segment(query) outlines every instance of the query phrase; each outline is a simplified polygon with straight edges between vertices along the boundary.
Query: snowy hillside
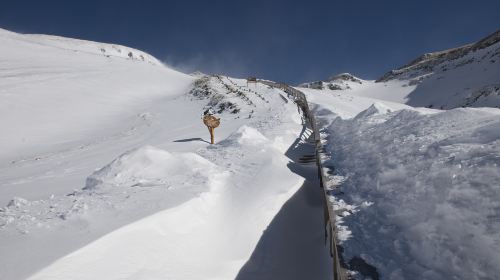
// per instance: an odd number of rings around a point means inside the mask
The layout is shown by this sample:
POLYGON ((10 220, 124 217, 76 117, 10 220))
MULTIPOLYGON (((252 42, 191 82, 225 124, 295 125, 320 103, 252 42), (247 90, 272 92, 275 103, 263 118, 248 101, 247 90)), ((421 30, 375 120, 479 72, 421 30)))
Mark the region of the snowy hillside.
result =
MULTIPOLYGON (((260 239, 280 237, 264 237, 263 231, 275 222, 275 217, 291 196, 303 199, 311 191, 299 192, 307 176, 295 173, 303 168, 293 163, 288 153, 302 130, 302 121, 296 107, 282 91, 260 84, 247 85, 246 81, 220 76, 186 75, 168 68, 146 53, 121 46, 42 35, 22 35, 0 29, 0 125, 2 129, 0 142, 0 279, 234 279, 237 275, 249 277, 260 271, 247 271, 260 239), (202 111, 213 107, 221 119, 221 126, 215 130, 216 145, 208 145, 209 134, 201 119, 202 111)), ((322 204, 306 204, 301 210, 311 227, 292 236, 309 241, 311 254, 287 254, 308 260, 300 266, 285 270, 280 266, 262 273, 291 272, 298 277, 315 274, 318 278, 331 274, 330 261, 322 239, 322 204)), ((294 219, 282 225, 295 226, 294 219)), ((312 174, 315 170, 303 169, 312 174)))
POLYGON ((30 34, 21 35, 0 28, 0 33, 4 36, 9 36, 18 40, 46 46, 50 46, 64 50, 77 53, 84 53, 97 55, 101 55, 107 57, 120 58, 141 61, 156 65, 161 65, 162 63, 152 56, 144 52, 135 49, 120 45, 102 43, 63 37, 50 35, 30 34))
MULTIPOLYGON (((390 71, 375 81, 365 81, 350 75, 354 79, 329 79, 325 81, 301 84, 299 87, 319 89, 344 90, 351 90, 350 93, 361 96, 403 103, 416 107, 424 107, 442 109, 448 109, 460 107, 500 107, 500 30, 476 43, 453 49, 425 54, 399 69, 390 71)), ((347 74, 342 74, 334 77, 341 77, 347 74)))
POLYGON ((350 83, 361 84, 364 82, 362 80, 348 73, 343 73, 341 74, 335 75, 331 77, 324 81, 319 81, 304 83, 300 84, 298 87, 317 89, 342 90, 346 90, 351 89, 350 83))
POLYGON ((318 149, 327 175, 326 192, 319 188, 314 135, 291 92, 279 83, 252 82, 220 75, 208 75, 198 72, 188 75, 172 70, 147 53, 123 46, 44 35, 23 35, 0 29, 0 251, 0 279, 241 279, 333 279, 330 249, 325 245, 324 194, 337 215, 337 237, 342 247, 342 262, 354 279, 494 279, 499 273, 500 253, 500 110, 496 108, 458 108, 454 107, 500 107, 498 94, 500 45, 498 31, 481 42, 457 49, 426 55, 376 81, 367 81, 346 73, 321 81, 301 85, 319 127, 324 149, 318 149), (215 145, 208 144, 209 134, 200 117, 211 108, 222 122, 215 130, 215 145))
POLYGON ((407 104, 414 106, 440 108, 446 109, 460 107, 500 107, 500 30, 476 43, 454 49, 425 54, 408 64, 396 70, 391 71, 380 78, 377 82, 385 82, 393 80, 403 80, 408 81, 408 86, 416 85, 415 89, 407 97, 407 104))
MULTIPOLYGON (((118 120, 125 118, 140 120, 136 113, 142 113, 141 108, 157 99, 183 90, 191 84, 192 78, 162 66, 119 56, 108 57, 98 53, 98 49, 107 45, 92 42, 34 35, 22 35, 0 30, 0 52, 2 56, 0 75, 0 93, 3 101, 0 105, 0 125, 5 129, 0 144, 3 148, 0 156, 8 162, 16 162, 32 157, 43 157, 55 150, 80 144, 86 145, 95 140, 95 133, 101 136, 111 136, 119 131, 123 131, 126 127, 116 127, 118 120)), ((150 56, 138 51, 133 51, 138 55, 150 56)))

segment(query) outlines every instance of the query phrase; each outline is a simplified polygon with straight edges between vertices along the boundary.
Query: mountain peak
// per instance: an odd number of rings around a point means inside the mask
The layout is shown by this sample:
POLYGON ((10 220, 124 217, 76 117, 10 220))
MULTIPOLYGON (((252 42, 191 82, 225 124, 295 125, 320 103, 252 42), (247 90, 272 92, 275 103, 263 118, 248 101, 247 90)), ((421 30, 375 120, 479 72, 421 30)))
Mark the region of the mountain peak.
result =
POLYGON ((341 73, 329 77, 329 78, 323 81, 316 81, 303 83, 297 86, 306 88, 319 89, 342 90, 351 89, 353 84, 362 84, 363 80, 349 73, 341 73))
POLYGON ((375 82, 383 82, 395 79, 402 79, 435 71, 434 70, 435 66, 450 61, 456 60, 465 56, 473 52, 488 48, 500 42, 500 30, 498 30, 475 43, 468 44, 463 46, 435 52, 426 53, 397 69, 389 71, 375 82))

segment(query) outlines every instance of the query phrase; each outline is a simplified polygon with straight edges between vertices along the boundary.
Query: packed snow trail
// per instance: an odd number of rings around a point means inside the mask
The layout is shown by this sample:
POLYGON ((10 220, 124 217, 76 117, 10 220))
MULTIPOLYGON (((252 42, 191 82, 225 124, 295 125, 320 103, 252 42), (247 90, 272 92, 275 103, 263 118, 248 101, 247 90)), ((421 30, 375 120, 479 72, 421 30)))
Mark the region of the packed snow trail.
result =
POLYGON ((306 179, 298 191, 285 203, 279 212, 273 219, 261 237, 251 257, 241 269, 235 279, 239 280, 264 279, 333 279, 331 259, 327 245, 325 243, 323 210, 324 212, 323 194, 317 174, 318 170, 314 160, 310 160, 310 156, 315 154, 314 139, 311 139, 312 131, 305 128, 297 142, 285 154, 294 161, 287 165, 292 170, 306 179))
POLYGON ((272 87, 281 89, 288 94, 288 96, 293 98, 299 111, 302 111, 305 123, 309 126, 311 131, 310 140, 313 145, 313 152, 303 157, 301 162, 308 162, 315 161, 317 170, 316 173, 318 176, 317 184, 322 188, 324 225, 325 235, 325 242, 329 247, 329 253, 332 259, 332 277, 336 280, 342 280, 347 279, 346 265, 341 260, 337 238, 338 231, 336 225, 336 216, 333 205, 328 197, 330 192, 335 190, 336 186, 329 181, 329 177, 327 171, 323 165, 324 150, 316 118, 310 108, 306 95, 301 91, 286 84, 263 80, 258 80, 262 83, 272 87))

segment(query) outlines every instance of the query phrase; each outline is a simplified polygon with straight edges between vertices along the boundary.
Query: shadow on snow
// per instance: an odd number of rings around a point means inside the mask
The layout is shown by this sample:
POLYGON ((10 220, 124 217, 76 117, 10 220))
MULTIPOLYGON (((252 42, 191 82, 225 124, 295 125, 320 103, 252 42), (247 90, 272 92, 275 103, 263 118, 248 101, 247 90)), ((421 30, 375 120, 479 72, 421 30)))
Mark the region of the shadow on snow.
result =
POLYGON ((181 139, 172 141, 175 142, 186 142, 199 141, 204 142, 209 144, 211 143, 201 138, 188 138, 186 139, 181 139))
POLYGON ((236 278, 240 280, 259 279, 332 279, 332 264, 327 245, 325 245, 323 212, 323 195, 317 175, 317 165, 313 163, 298 164, 300 157, 315 155, 314 145, 308 142, 310 130, 304 126, 299 137, 285 154, 292 160, 287 166, 294 172, 305 178, 303 185, 283 206, 263 233, 250 258, 240 270, 236 278))

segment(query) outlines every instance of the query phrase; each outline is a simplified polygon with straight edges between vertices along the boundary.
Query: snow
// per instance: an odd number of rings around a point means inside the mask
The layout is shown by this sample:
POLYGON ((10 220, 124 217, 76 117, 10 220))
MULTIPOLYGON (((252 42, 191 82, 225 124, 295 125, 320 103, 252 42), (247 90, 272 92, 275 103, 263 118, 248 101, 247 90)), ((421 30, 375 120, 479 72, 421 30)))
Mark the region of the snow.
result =
POLYGON ((244 144, 249 145, 261 145, 269 140, 257 130, 251 127, 243 126, 240 128, 227 139, 226 139, 219 144, 226 146, 234 145, 234 141, 235 142, 242 145, 244 144))
POLYGON ((298 167, 290 155, 291 149, 297 149, 298 138, 303 129, 302 120, 295 106, 282 91, 260 84, 247 85, 245 80, 219 76, 187 75, 170 69, 145 53, 121 46, 42 35, 22 35, 0 29, 0 96, 0 125, 5 128, 0 139, 0 257, 0 279, 7 279, 160 279, 228 279, 258 274, 273 278, 289 271, 301 278, 304 274, 328 278, 331 274, 331 262, 323 239, 321 193, 315 192, 318 182, 311 179, 315 169, 298 167), (215 131, 215 145, 208 144, 208 132, 201 119, 202 112, 210 106, 220 111, 221 125, 215 131), (297 247, 269 251, 261 246, 263 239, 282 245, 296 242, 297 247), (281 254, 281 266, 274 265, 271 259, 255 262, 255 256, 281 254), (196 95, 198 86, 207 85, 208 95, 196 95), (289 213, 301 213, 301 219, 281 219, 289 213), (301 228, 301 221, 306 221, 311 227, 301 228), (289 254, 298 247, 303 254, 289 254), (304 203, 312 197, 316 203, 304 203), (286 230, 294 230, 293 234, 286 235, 286 230), (133 57, 128 57, 127 51, 133 51, 133 57))
POLYGON ((18 39, 19 36, 0 36, 2 60, 0 92, 3 101, 0 105, 0 125, 5 128, 0 143, 3 148, 0 156, 8 162, 23 160, 34 153, 48 154, 63 147, 70 148, 77 142, 89 143, 98 136, 109 135, 124 128, 116 126, 126 117, 130 118, 139 113, 142 107, 162 97, 185 90, 192 82, 192 78, 164 67, 140 61, 99 55, 86 52, 75 52, 47 45, 43 40, 36 43, 32 42, 36 37, 26 41, 18 39))
MULTIPOLYGON (((113 170, 121 170, 120 174, 128 174, 131 168, 126 162, 131 162, 134 166, 145 165, 141 170, 158 174, 167 179, 173 176, 190 180, 197 177, 196 172, 203 172, 211 178, 206 184, 209 189, 196 197, 176 207, 160 212, 119 229, 82 248, 59 260, 29 279, 94 279, 104 275, 109 279, 131 278, 136 279, 234 279, 239 270, 250 256, 262 232, 283 204, 296 192, 303 182, 303 178, 290 172, 287 166, 289 159, 273 146, 272 142, 253 127, 244 126, 218 144, 200 152, 205 158, 198 155, 187 155, 190 161, 183 163, 187 165, 194 161, 195 165, 189 168, 182 165, 171 164, 171 155, 167 152, 147 147, 122 156, 111 164, 113 170), (224 170, 215 166, 235 162, 226 160, 232 156, 238 159, 238 165, 224 170), (159 162, 159 169, 151 171, 147 168, 151 163, 145 159, 156 158, 155 162, 159 162), (167 172, 158 172, 166 166, 167 172), (257 165, 259 169, 250 168, 257 165), (222 152, 225 157, 219 158, 222 152)), ((136 182, 134 177, 126 183, 120 181, 119 185, 123 187, 136 182)), ((111 174, 107 171, 103 174, 106 179, 111 174)), ((139 178, 150 177, 150 174, 144 174, 139 178)))
POLYGON ((113 187, 154 187, 159 186, 168 188, 174 183, 179 184, 185 177, 182 171, 190 170, 192 179, 199 178, 204 181, 209 179, 214 167, 212 163, 198 155, 193 153, 189 153, 173 154, 163 150, 150 146, 145 146, 126 153, 122 155, 109 164, 95 172, 87 178, 84 190, 93 190, 98 188, 113 187))
MULTIPOLYGON (((315 154, 310 133, 295 105, 283 91, 258 83, 217 75, 194 74, 188 75, 172 70, 145 52, 122 46, 44 35, 22 35, 0 29, 0 127, 0 259, 0 279, 331 279, 331 260, 324 242, 323 207, 315 163, 299 163, 302 156, 315 154), (222 124, 215 131, 216 145, 208 144, 208 132, 201 120, 202 112, 210 108, 217 112, 222 124)), ((492 279, 500 273, 500 235, 500 114, 497 105, 498 63, 489 60, 498 54, 498 43, 452 61, 439 62, 431 71, 398 72, 399 78, 377 82, 358 79, 347 73, 329 79, 333 89, 302 88, 317 118, 325 151, 321 159, 329 176, 326 189, 337 217, 338 238, 343 248, 343 256, 354 278, 380 277, 384 279, 492 279), (463 108, 444 111, 435 109, 484 105, 491 108, 463 108)))
MULTIPOLYGON (((396 102, 386 101, 368 97, 359 96, 359 94, 348 91, 335 91, 297 88, 306 94, 308 101, 314 105, 316 115, 322 120, 323 115, 327 116, 326 119, 330 121, 332 120, 332 113, 342 118, 352 118, 365 109, 376 103, 380 106, 386 106, 395 110, 408 108, 412 107, 396 102)), ((367 86, 367 91, 370 89, 367 86)))
MULTIPOLYGON (((340 191, 331 187, 331 200, 338 215, 339 238, 344 249, 344 259, 353 268, 355 259, 359 257, 375 268, 382 279, 492 279, 500 273, 497 265, 500 261, 499 213, 500 189, 500 110, 492 108, 467 108, 444 111, 410 107, 358 96, 347 90, 336 93, 307 89, 307 94, 323 127, 322 137, 326 147, 325 166, 335 167, 335 172, 331 177, 332 185, 340 186, 340 191)), ((369 277, 358 272, 355 277, 369 277)))

